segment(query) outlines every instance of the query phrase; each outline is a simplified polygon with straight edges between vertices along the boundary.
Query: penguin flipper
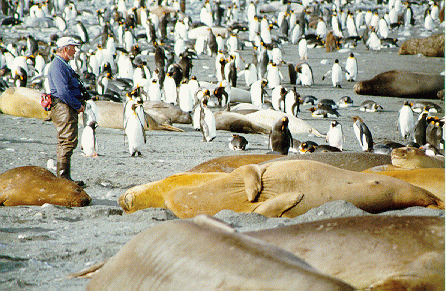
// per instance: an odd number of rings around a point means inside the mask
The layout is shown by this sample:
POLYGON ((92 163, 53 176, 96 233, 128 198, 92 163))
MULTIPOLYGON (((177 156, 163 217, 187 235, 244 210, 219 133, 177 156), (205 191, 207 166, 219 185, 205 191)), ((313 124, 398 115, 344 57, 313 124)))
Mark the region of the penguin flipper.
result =
POLYGON ((303 199, 304 195, 301 193, 296 193, 293 192, 289 193, 284 193, 274 197, 274 198, 269 199, 255 208, 252 212, 263 215, 267 217, 282 217, 283 213, 295 206, 303 199))

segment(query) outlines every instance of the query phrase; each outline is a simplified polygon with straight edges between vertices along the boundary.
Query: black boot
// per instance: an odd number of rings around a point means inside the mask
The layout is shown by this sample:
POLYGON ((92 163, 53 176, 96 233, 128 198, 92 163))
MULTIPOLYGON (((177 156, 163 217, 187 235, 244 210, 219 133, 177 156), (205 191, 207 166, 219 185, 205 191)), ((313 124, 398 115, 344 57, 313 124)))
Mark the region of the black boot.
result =
POLYGON ((85 186, 85 183, 82 181, 76 181, 72 180, 71 176, 71 172, 70 167, 71 167, 70 163, 59 163, 58 161, 57 166, 57 177, 62 178, 64 178, 71 181, 75 183, 79 186, 85 186))

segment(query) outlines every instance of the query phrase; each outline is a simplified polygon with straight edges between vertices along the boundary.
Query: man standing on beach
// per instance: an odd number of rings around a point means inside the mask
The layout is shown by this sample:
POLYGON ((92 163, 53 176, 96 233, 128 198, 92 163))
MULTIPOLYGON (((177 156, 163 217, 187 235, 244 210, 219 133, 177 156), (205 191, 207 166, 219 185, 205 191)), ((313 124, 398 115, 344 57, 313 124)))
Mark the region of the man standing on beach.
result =
MULTIPOLYGON (((48 76, 50 91, 53 101, 53 105, 51 111, 51 118, 56 127, 57 133, 57 176, 71 180, 70 167, 71 169, 71 156, 78 143, 78 114, 84 111, 85 107, 82 103, 81 85, 76 73, 71 67, 68 62, 74 58, 76 48, 79 44, 76 40, 70 37, 61 37, 56 43, 57 47, 55 56, 51 63, 48 76)), ((81 186, 85 185, 83 181, 73 181, 81 186)))

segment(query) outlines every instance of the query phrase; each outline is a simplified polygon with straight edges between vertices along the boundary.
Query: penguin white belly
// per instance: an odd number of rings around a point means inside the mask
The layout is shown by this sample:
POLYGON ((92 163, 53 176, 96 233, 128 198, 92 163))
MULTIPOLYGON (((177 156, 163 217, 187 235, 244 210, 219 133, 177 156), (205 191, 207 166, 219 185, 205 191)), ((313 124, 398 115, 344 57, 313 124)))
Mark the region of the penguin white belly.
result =
POLYGON ((280 86, 276 86, 272 91, 272 95, 271 99, 272 101, 272 105, 275 110, 281 111, 283 107, 283 103, 281 104, 280 105, 280 100, 281 96, 280 92, 283 87, 284 86, 278 85, 280 86))
POLYGON ((332 128, 327 134, 327 140, 329 143, 329 145, 337 148, 341 150, 342 150, 343 146, 343 141, 342 134, 339 129, 335 128, 332 128))
POLYGON ((82 150, 86 156, 97 156, 96 145, 96 139, 94 131, 90 126, 86 126, 82 132, 81 143, 82 150))
POLYGON ((299 78, 301 82, 302 86, 309 86, 313 85, 313 78, 312 73, 309 67, 307 66, 303 66, 302 69, 302 74, 300 74, 299 78))
POLYGON ((193 120, 193 128, 198 131, 200 130, 200 110, 201 110, 200 106, 197 106, 194 111, 193 120))
POLYGON ((190 97, 190 92, 189 88, 187 84, 182 84, 180 87, 178 95, 179 103, 180 108, 185 112, 191 112, 193 109, 194 104, 194 100, 191 98, 190 97))
POLYGON ((340 67, 334 67, 332 73, 332 81, 333 87, 337 87, 336 86, 341 84, 342 78, 342 71, 340 67))
POLYGON ((275 88, 275 87, 280 85, 281 84, 281 80, 279 72, 277 68, 277 67, 275 68, 270 70, 267 75, 268 85, 268 86, 270 89, 275 88))
POLYGON ((290 92, 285 95, 285 112, 286 114, 290 114, 294 116, 296 116, 293 112, 293 106, 295 102, 294 96, 293 92, 290 92))
POLYGON ((129 153, 133 156, 138 153, 139 155, 141 150, 144 143, 144 135, 143 130, 144 130, 140 121, 137 115, 133 113, 129 116, 125 129, 125 132, 127 136, 128 140, 128 143, 129 153))
POLYGON ((357 75, 357 67, 356 60, 348 58, 346 64, 346 68, 344 68, 348 71, 345 74, 347 80, 350 81, 356 81, 357 75))
POLYGON ((150 101, 160 102, 161 100, 161 92, 157 83, 153 84, 153 82, 149 87, 149 92, 148 90, 149 96, 150 101))
POLYGON ((260 81, 255 81, 251 86, 250 92, 251 94, 251 103, 256 106, 260 108, 263 102, 262 101, 262 90, 261 86, 260 81))
POLYGON ((414 124, 414 119, 413 114, 409 107, 407 109, 405 105, 400 111, 399 117, 399 121, 400 131, 403 138, 405 138, 409 136, 413 131, 415 123, 414 124))
POLYGON ((205 108, 204 111, 204 121, 206 125, 207 129, 207 133, 206 131, 205 136, 207 142, 212 141, 216 136, 216 123, 214 114, 207 108, 205 108))
POLYGON ((164 99, 166 103, 177 104, 177 92, 176 85, 173 79, 171 78, 166 78, 164 84, 164 99))

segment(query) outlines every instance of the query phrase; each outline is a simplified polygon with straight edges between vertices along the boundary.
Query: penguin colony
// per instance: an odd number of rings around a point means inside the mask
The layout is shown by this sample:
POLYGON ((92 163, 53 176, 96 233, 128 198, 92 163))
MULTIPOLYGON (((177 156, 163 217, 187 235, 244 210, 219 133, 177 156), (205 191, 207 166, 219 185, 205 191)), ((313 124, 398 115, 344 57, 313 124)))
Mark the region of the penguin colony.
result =
MULTIPOLYGON (((318 95, 317 86, 341 88, 349 82, 356 82, 361 74, 355 48, 362 44, 369 50, 383 50, 397 46, 399 40, 390 36, 410 36, 410 30, 417 24, 426 36, 444 29, 444 1, 419 4, 394 0, 378 4, 360 0, 353 3, 340 0, 330 2, 306 1, 299 3, 260 3, 256 1, 189 1, 187 5, 200 6, 200 10, 188 8, 185 1, 141 1, 109 0, 104 3, 91 2, 91 9, 78 9, 74 3, 63 1, 18 2, 2 6, 2 25, 11 27, 17 25, 27 27, 29 34, 14 40, 4 40, 1 44, 0 63, 1 89, 9 87, 29 87, 49 92, 45 74, 54 55, 56 38, 67 35, 77 38, 81 44, 71 65, 87 86, 93 101, 84 114, 84 131, 82 135, 82 147, 86 156, 97 156, 96 117, 97 113, 93 112, 94 100, 108 100, 125 104, 123 121, 125 138, 130 156, 140 156, 149 145, 144 128, 147 124, 143 104, 147 101, 171 103, 193 116, 193 127, 203 132, 203 141, 209 142, 219 138, 214 113, 219 110, 230 110, 233 88, 249 90, 252 104, 259 110, 277 110, 296 117, 310 111, 313 118, 329 118, 325 145, 302 143, 300 153, 314 152, 319 147, 327 151, 343 150, 345 139, 341 122, 353 129, 361 150, 374 151, 373 130, 366 125, 375 113, 386 109, 372 100, 364 101, 359 107, 359 112, 346 112, 345 108, 354 106, 351 96, 344 96, 337 101, 300 95, 299 88, 314 88, 314 95, 318 95), (316 63, 314 48, 323 48, 327 51, 347 50, 346 59, 322 60, 329 70, 323 75, 314 75, 311 65, 316 63), (216 65, 207 68, 209 79, 198 80, 194 73, 196 60, 209 60, 216 65), (48 41, 36 39, 32 27, 53 28, 48 41), (286 55, 281 49, 289 44, 295 47, 293 55, 286 55), (200 81, 213 83, 216 89, 208 90, 200 85, 200 81), (418 15, 414 10, 424 12, 418 15), (94 18, 95 22, 85 21, 94 18)), ((394 120, 405 142, 419 147, 427 144, 439 154, 444 154, 443 118, 441 108, 436 103, 414 104, 406 100, 394 120)), ((293 150, 293 139, 288 128, 288 119, 284 117, 273 124, 269 140, 269 150, 285 154, 293 150)), ((229 149, 244 150, 248 142, 243 136, 233 135, 229 149)))

